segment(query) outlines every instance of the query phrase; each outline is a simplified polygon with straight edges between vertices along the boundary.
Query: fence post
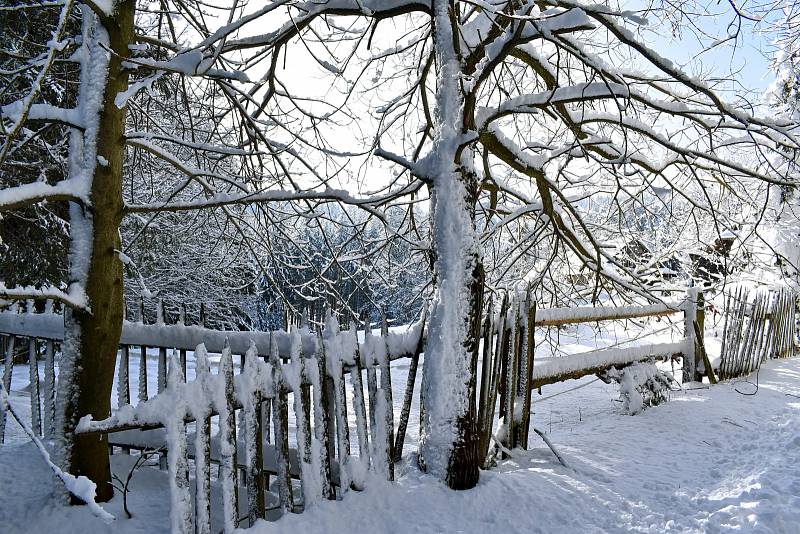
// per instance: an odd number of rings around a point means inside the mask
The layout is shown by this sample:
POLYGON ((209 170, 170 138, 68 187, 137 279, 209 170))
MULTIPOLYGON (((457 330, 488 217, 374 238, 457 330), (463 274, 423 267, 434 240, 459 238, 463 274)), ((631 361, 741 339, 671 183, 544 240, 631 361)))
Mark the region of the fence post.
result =
POLYGON ((291 471, 288 438, 288 415, 287 392, 283 377, 283 373, 276 340, 273 335, 270 344, 270 355, 271 373, 274 390, 272 405, 273 413, 274 437, 279 505, 283 515, 294 511, 291 477, 291 471))
MULTIPOLYGON (((515 407, 517 396, 519 354, 521 330, 520 325, 520 305, 519 298, 517 294, 512 299, 512 321, 509 336, 510 349, 506 361, 505 377, 504 416, 505 434, 500 438, 505 449, 513 449, 515 445, 515 407)), ((502 458, 507 458, 508 454, 504 452, 502 458)))
POLYGON ((378 418, 380 418, 380 412, 383 411, 385 448, 384 456, 387 463, 387 471, 386 476, 389 481, 394 481, 394 464, 393 460, 394 426, 393 400, 391 378, 391 372, 388 341, 388 324, 386 314, 382 311, 381 313, 382 317, 381 342, 384 349, 378 352, 379 359, 378 363, 380 367, 380 388, 383 395, 382 400, 384 404, 381 409, 381 400, 377 402, 378 418))
POLYGON ((224 405, 219 406, 219 436, 221 457, 220 462, 220 483, 222 487, 223 505, 223 533, 232 534, 238 525, 238 497, 236 419, 236 399, 234 389, 233 365, 230 347, 227 338, 219 363, 218 375, 222 375, 222 380, 225 399, 224 405))
MULTIPOLYGON (((166 347, 159 347, 157 384, 157 392, 160 393, 166 389, 167 381, 167 351, 166 347)), ((158 303, 156 324, 162 327, 165 323, 164 303, 162 299, 159 299, 158 303)))
POLYGON ((527 318, 525 349, 523 356, 525 359, 525 364, 524 385, 521 390, 523 396, 523 405, 522 420, 519 427, 519 441, 523 449, 527 450, 531 415, 531 385, 533 378, 533 373, 535 350, 535 331, 536 303, 533 299, 532 293, 529 287, 526 304, 527 318))
POLYGON ((317 344, 316 359, 318 367, 318 382, 314 386, 314 408, 316 437, 320 444, 320 463, 322 491, 322 496, 329 500, 336 500, 336 494, 332 476, 331 466, 335 456, 333 430, 332 422, 330 417, 333 404, 332 395, 332 387, 327 371, 327 365, 321 331, 317 328, 317 344))
MULTIPOLYGON (((180 362, 182 369, 185 381, 188 381, 187 368, 187 351, 184 349, 180 349, 179 352, 180 362)), ((184 302, 181 305, 178 322, 179 326, 185 326, 186 322, 186 306, 184 302)))
MULTIPOLYGON (((130 404, 129 364, 129 345, 122 345, 120 348, 120 356, 118 364, 117 398, 119 407, 130 404)), ((127 306, 123 306, 123 316, 124 322, 128 320, 127 306)))
MULTIPOLYGON (((55 429, 55 383, 54 346, 53 340, 47 339, 45 343, 44 389, 43 406, 43 431, 47 437, 54 435, 55 429)), ((45 302, 44 314, 54 314, 53 299, 47 299, 45 302)))
MULTIPOLYGON (((15 348, 15 337, 14 335, 7 336, 5 365, 3 375, 3 385, 6 391, 10 393, 11 389, 10 386, 12 377, 14 352, 15 348)), ((6 423, 6 410, 0 410, 0 445, 4 442, 5 429, 6 423)))
POLYGON ((697 372, 696 350, 696 345, 694 323, 697 318, 697 300, 698 292, 696 287, 689 287, 687 291, 686 297, 683 308, 684 312, 684 333, 685 343, 682 356, 683 364, 682 383, 686 383, 695 381, 697 372))
POLYGON ((400 418, 396 435, 392 459, 394 463, 400 462, 402 456, 403 448, 413 395, 420 355, 422 353, 424 345, 424 330, 427 317, 427 309, 424 305, 423 308, 419 338, 414 353, 411 358, 400 418))
MULTIPOLYGON (((40 403, 39 379, 38 370, 38 349, 36 337, 31 337, 29 340, 29 349, 28 353, 29 361, 30 402, 31 404, 31 426, 37 436, 42 436, 41 414, 40 403)), ((29 309, 34 308, 30 304, 29 309)))
MULTIPOLYGON (((170 488, 172 497, 171 514, 171 532, 175 534, 189 534, 194 532, 193 523, 192 502, 189 478, 188 452, 186 442, 185 403, 178 401, 179 411, 171 416, 165 423, 168 438, 168 458, 170 482, 170 488)), ((169 366, 166 391, 178 399, 184 398, 183 387, 184 378, 180 366, 177 350, 173 349, 169 366)))
MULTIPOLYGON (((211 480, 210 475, 211 453, 210 433, 211 429, 210 408, 209 404, 200 404, 194 408, 199 411, 194 414, 196 418, 195 455, 195 518, 196 534, 211 534, 211 480)), ((209 385, 210 370, 205 344, 199 344, 195 350, 196 372, 195 381, 199 384, 207 399, 212 399, 213 394, 209 385)))
MULTIPOLYGON (((702 362, 705 370, 705 375, 709 377, 713 377, 713 370, 706 368, 705 358, 704 342, 705 324, 705 304, 704 295, 701 290, 697 290, 696 295, 695 311, 697 328, 696 331, 697 335, 702 337, 699 339, 695 339, 695 352, 694 356, 695 366, 695 381, 702 381, 702 375, 698 370, 700 361, 702 362)), ((710 367, 710 358, 708 364, 710 367)))
MULTIPOLYGON (((146 401, 148 398, 148 387, 147 364, 147 347, 143 345, 140 348, 138 387, 138 402, 146 401)), ((144 302, 143 298, 140 298, 139 318, 142 325, 146 325, 144 302)))
MULTIPOLYGON (((246 481, 249 525, 253 526, 257 519, 263 519, 265 515, 265 499, 263 473, 263 442, 261 422, 262 398, 262 391, 257 387, 253 387, 242 400, 244 425, 243 431, 245 444, 246 481)), ((253 341, 245 356, 245 366, 241 372, 247 374, 249 379, 258 384, 257 352, 253 341)))
POLYGON ((55 387, 54 342, 48 339, 46 343, 44 379, 44 420, 46 436, 50 436, 54 435, 55 429, 55 387))

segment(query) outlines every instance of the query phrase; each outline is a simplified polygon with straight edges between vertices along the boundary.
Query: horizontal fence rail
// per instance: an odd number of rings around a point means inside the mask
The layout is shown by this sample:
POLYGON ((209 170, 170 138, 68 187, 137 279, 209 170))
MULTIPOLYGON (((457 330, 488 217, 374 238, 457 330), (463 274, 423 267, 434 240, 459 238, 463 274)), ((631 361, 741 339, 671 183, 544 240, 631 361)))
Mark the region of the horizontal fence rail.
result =
MULTIPOLYGON (((209 353, 221 353, 227 344, 233 354, 245 354, 250 348, 251 344, 255 344, 257 354, 265 356, 270 354, 270 348, 273 338, 277 344, 279 355, 283 358, 289 357, 290 353, 289 333, 281 330, 273 332, 227 330, 223 331, 191 325, 145 324, 138 322, 124 321, 119 345, 140 346, 186 350, 194 350, 199 343, 203 343, 209 353)), ((0 312, 0 333, 22 337, 58 341, 62 341, 64 337, 63 315, 52 313, 22 313, 0 312)), ((415 350, 421 323, 416 323, 404 332, 389 332, 385 334, 387 347, 391 360, 410 356, 415 350)), ((301 335, 302 350, 313 352, 317 337, 312 333, 308 332, 301 335)))
POLYGON ((611 367, 623 366, 649 359, 662 360, 682 357, 690 348, 687 338, 677 342, 647 344, 621 348, 612 348, 552 358, 541 358, 537 360, 532 376, 531 389, 535 389, 542 386, 589 375, 601 373, 611 367))
POLYGON ((565 308, 554 308, 538 310, 533 326, 556 326, 601 321, 666 316, 683 311, 683 301, 678 302, 662 303, 639 306, 634 305, 628 306, 593 306, 565 308))

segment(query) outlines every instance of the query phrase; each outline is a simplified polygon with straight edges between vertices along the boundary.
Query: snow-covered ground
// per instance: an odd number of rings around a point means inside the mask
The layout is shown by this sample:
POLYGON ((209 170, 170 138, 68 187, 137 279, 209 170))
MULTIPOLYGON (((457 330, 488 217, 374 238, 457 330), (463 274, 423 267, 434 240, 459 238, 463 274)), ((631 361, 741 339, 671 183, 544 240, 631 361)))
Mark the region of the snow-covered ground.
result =
MULTIPOLYGON (((541 440, 531 432, 532 451, 516 451, 494 471, 482 473, 481 483, 473 490, 455 493, 411 466, 416 416, 412 415, 405 460, 395 484, 372 479, 364 492, 349 492, 342 502, 325 502, 274 523, 259 523, 252 533, 447 532, 722 532, 726 531, 800 533, 800 359, 769 361, 760 371, 757 394, 753 384, 732 381, 711 387, 672 392, 670 402, 633 416, 621 415, 617 388, 590 377, 545 387, 542 396, 534 396, 533 425, 547 433, 570 467, 562 467, 541 440)), ((0 448, 0 532, 92 532, 167 532, 169 503, 165 472, 140 468, 133 477, 128 504, 134 518, 125 520, 119 495, 105 507, 119 519, 107 526, 82 507, 63 507, 52 499, 50 473, 31 445, 20 438, 16 423, 9 421, 11 443, 0 448)), ((607 332, 589 340, 588 329, 575 339, 563 338, 559 349, 572 352, 613 344, 616 334, 607 332)), ((19 366, 11 402, 25 413, 26 368, 19 366)), ((395 402, 401 398, 407 362, 394 362, 395 402)), ((114 455, 114 470, 123 477, 130 471, 131 457, 114 455)))

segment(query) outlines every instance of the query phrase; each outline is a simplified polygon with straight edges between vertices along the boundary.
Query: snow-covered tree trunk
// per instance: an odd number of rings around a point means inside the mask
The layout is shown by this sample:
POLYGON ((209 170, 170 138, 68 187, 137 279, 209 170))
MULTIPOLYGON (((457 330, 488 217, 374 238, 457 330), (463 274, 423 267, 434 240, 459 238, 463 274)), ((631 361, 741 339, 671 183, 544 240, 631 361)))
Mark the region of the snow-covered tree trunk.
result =
POLYGON ((116 107, 115 96, 128 87, 128 75, 121 65, 129 53, 128 45, 132 42, 135 1, 128 0, 117 4, 114 13, 94 12, 83 6, 83 43, 80 54, 81 78, 78 109, 85 127, 82 131, 74 130, 71 139, 70 172, 86 188, 90 202, 88 206, 70 205, 71 240, 70 249, 70 280, 73 285, 84 289, 86 308, 70 309, 65 315, 65 333, 58 402, 62 463, 74 475, 83 475, 97 483, 97 501, 107 501, 113 496, 106 435, 76 436, 72 432, 80 417, 90 414, 97 420, 110 416, 111 391, 123 316, 123 294, 122 265, 116 252, 120 249, 119 228, 123 212, 122 179, 125 110, 116 107))
POLYGON ((473 381, 471 360, 475 341, 472 325, 476 316, 480 317, 478 286, 472 282, 480 270, 480 262, 475 241, 474 208, 477 182, 472 166, 473 153, 465 142, 465 103, 461 88, 463 75, 453 31, 454 20, 453 4, 446 0, 435 0, 434 5, 434 38, 438 64, 437 95, 433 149, 427 158, 429 174, 433 176, 432 199, 432 245, 435 258, 436 293, 431 315, 423 378, 425 409, 420 441, 421 463, 427 471, 443 479, 452 489, 468 489, 478 483, 477 436, 474 401, 470 393, 470 386, 473 381))

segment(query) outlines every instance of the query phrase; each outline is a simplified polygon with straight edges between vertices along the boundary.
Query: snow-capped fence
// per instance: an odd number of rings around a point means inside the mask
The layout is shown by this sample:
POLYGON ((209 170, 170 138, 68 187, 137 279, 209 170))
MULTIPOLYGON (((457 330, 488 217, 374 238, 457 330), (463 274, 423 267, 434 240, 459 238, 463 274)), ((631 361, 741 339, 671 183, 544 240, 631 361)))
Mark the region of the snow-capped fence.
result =
POLYGON ((195 348, 196 378, 187 384, 176 348, 169 362, 166 385, 155 397, 139 402, 136 406, 124 405, 105 421, 81 420, 76 433, 117 432, 133 429, 162 429, 144 447, 166 447, 171 484, 173 532, 210 532, 210 463, 220 463, 219 483, 223 494, 223 523, 226 533, 239 525, 240 501, 247 504, 242 513, 251 525, 256 519, 300 511, 318 499, 335 499, 338 493, 363 486, 367 469, 391 481, 394 476, 394 429, 389 358, 421 349, 417 327, 403 334, 387 333, 375 337, 367 330, 360 344, 355 329, 340 333, 336 319, 328 319, 325 330, 314 334, 307 328, 263 334, 259 339, 252 339, 244 355, 240 374, 235 375, 232 354, 237 347, 231 339, 224 343, 217 373, 210 373, 206 345, 195 348), (352 455, 347 412, 355 413, 358 456, 352 455), (194 507, 188 474, 189 459, 194 461, 195 477, 194 507), (294 412, 294 439, 290 439, 289 406, 294 412), (211 438, 211 417, 218 417, 218 434, 211 438), (349 404, 346 392, 348 373, 352 390, 349 404), (368 398, 364 393, 362 372, 366 372, 368 398), (247 498, 239 498, 239 479, 247 498), (277 478, 270 492, 269 477, 277 478))
POLYGON ((770 358, 781 358, 793 355, 797 338, 796 323, 797 293, 788 288, 750 292, 747 288, 739 287, 727 293, 725 307, 726 311, 723 332, 723 340, 718 371, 720 379, 727 379, 745 376, 757 370, 764 361, 770 358))
MULTIPOLYGON (((334 318, 327 321, 325 331, 314 332, 307 326, 276 332, 221 331, 181 324, 124 322, 118 364, 117 412, 104 421, 81 420, 78 433, 108 433, 110 445, 127 450, 161 450, 165 455, 171 483, 173 532, 210 531, 211 463, 220 465, 217 481, 223 495, 222 521, 227 531, 238 525, 240 517, 253 521, 299 511, 319 499, 329 499, 363 485, 368 469, 392 480, 394 465, 401 457, 424 339, 424 318, 407 330, 374 336, 367 327, 360 342, 355 327, 341 333, 334 318), (390 360, 411 358, 398 424, 394 422, 390 360), (152 349, 157 349, 157 395, 149 396, 147 371, 152 349), (140 362, 137 399, 131 399, 131 353, 138 349, 140 362), (352 454, 349 413, 354 414, 358 455, 352 454), (187 353, 194 352, 195 376, 187 382, 187 353), (221 354, 216 374, 210 370, 208 353, 221 354), (189 468, 193 465, 195 477, 190 488, 189 468), (290 427, 290 409, 294 416, 294 427, 290 427)), ((477 376, 470 393, 475 398, 479 456, 486 461, 492 438, 501 442, 491 450, 528 446, 532 391, 541 386, 650 360, 682 358, 693 378, 699 366, 699 345, 694 325, 703 318, 696 308, 700 297, 692 290, 686 300, 642 306, 537 309, 528 296, 504 297, 498 312, 490 303, 476 334, 483 341, 481 369, 476 344, 473 363, 477 376), (684 313, 686 336, 677 342, 605 349, 569 356, 539 359, 534 367, 534 328, 578 323, 661 316, 684 313)), ((0 331, 9 355, 15 343, 26 340, 36 362, 36 344, 47 344, 44 392, 38 390, 38 366, 31 364, 31 407, 45 406, 44 433, 51 431, 54 393, 53 352, 63 337, 63 319, 60 314, 1 312, 0 331)), ((11 364, 3 369, 10 382, 11 364)))

